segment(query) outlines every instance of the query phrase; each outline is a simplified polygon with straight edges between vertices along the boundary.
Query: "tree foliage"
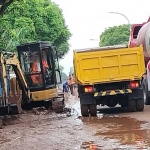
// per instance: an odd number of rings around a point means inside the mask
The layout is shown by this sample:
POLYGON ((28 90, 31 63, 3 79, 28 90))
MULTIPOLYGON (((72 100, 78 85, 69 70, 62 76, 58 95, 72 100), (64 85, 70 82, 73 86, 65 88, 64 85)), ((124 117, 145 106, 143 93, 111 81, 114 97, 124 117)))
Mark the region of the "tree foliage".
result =
POLYGON ((68 52, 69 48, 68 39, 70 38, 71 34, 68 28, 65 23, 65 21, 63 17, 62 10, 54 3, 48 0, 22 0, 20 1, 14 1, 8 8, 2 18, 0 18, 0 34, 2 35, 0 41, 0 48, 3 49, 9 48, 9 50, 14 51, 16 47, 16 45, 28 42, 35 41, 50 41, 52 45, 56 46, 59 51, 59 57, 61 57, 68 52))
POLYGON ((0 15, 3 15, 8 6, 14 2, 14 0, 0 0, 0 15))
POLYGON ((127 44, 129 39, 129 26, 127 25, 119 25, 121 26, 108 27, 110 28, 106 29, 105 30, 100 36, 100 41, 99 45, 102 46, 118 45, 119 44, 127 44))

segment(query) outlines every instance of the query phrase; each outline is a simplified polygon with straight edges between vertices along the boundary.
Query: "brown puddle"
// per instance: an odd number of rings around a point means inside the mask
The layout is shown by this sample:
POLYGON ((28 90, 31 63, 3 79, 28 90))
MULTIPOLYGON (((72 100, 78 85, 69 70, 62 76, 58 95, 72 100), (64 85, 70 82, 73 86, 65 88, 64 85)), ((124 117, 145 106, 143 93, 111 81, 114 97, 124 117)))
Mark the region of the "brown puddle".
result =
MULTIPOLYGON (((122 144, 120 145, 133 145, 139 148, 146 148, 150 146, 150 126, 145 123, 147 122, 139 121, 133 118, 121 117, 113 117, 105 116, 104 114, 104 116, 100 118, 98 117, 93 117, 83 118, 81 117, 82 122, 87 126, 89 127, 90 126, 94 128, 95 128, 94 136, 100 136, 104 137, 104 140, 108 140, 108 144, 109 143, 109 139, 113 139, 118 140, 116 141, 122 144), (142 127, 143 125, 147 125, 147 127, 142 127)), ((89 144, 88 145, 89 147, 89 144)))

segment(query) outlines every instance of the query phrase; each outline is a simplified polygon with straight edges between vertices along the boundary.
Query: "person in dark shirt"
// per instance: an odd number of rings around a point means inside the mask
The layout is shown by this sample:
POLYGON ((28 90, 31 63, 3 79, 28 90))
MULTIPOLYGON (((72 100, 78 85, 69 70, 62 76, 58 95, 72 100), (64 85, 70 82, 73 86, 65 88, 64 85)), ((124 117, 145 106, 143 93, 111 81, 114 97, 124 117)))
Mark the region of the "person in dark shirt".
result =
POLYGON ((68 93, 70 91, 68 90, 69 86, 67 80, 63 85, 63 92, 66 93, 64 92, 68 93))

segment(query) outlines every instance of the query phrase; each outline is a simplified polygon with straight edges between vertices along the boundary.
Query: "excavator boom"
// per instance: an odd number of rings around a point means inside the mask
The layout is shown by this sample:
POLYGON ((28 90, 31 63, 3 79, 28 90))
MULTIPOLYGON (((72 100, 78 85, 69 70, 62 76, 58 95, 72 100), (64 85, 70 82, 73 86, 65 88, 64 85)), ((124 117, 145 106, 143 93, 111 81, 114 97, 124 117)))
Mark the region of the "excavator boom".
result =
POLYGON ((0 91, 1 89, 0 98, 0 115, 12 114, 20 112, 19 110, 21 110, 21 102, 19 108, 18 106, 18 101, 22 102, 22 96, 17 94, 16 91, 16 80, 17 82, 16 78, 14 78, 10 79, 10 76, 9 71, 10 65, 13 68, 17 78, 20 84, 18 85, 22 88, 20 88, 24 94, 22 95, 26 95, 26 99, 28 99, 28 95, 27 85, 25 81, 24 77, 20 68, 19 62, 18 61, 16 55, 10 52, 0 52, 0 91))
POLYGON ((18 82, 19 86, 22 91, 23 100, 28 102, 30 98, 29 99, 30 95, 30 91, 28 90, 28 86, 26 82, 25 78, 21 69, 19 61, 17 57, 14 53, 8 52, 3 52, 3 55, 5 59, 4 60, 2 59, 3 60, 5 65, 13 66, 12 67, 14 72, 16 76, 16 78, 18 82))
POLYGON ((7 95, 8 97, 7 84, 7 77, 6 70, 3 57, 3 53, 0 53, 0 75, 1 83, 2 91, 1 95, 2 93, 1 98, 1 105, 5 107, 5 105, 6 107, 8 103, 8 99, 7 95))

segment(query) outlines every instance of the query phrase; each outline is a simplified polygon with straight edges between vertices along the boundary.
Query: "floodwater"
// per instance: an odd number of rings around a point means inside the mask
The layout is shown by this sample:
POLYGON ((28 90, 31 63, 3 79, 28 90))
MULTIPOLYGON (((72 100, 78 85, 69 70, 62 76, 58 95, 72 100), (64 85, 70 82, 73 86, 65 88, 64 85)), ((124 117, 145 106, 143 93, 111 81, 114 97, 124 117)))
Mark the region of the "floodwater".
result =
MULTIPOLYGON (((61 114, 57 114, 52 112, 49 113, 45 110, 40 109, 35 111, 20 115, 16 117, 4 119, 4 128, 0 129, 0 150, 27 150, 39 150, 43 149, 48 150, 89 150, 96 149, 94 150, 113 149, 121 148, 124 149, 148 149, 150 146, 150 122, 146 120, 140 121, 143 117, 143 113, 128 113, 126 116, 125 110, 120 108, 114 109, 104 109, 98 113, 97 117, 81 117, 79 100, 75 99, 72 96, 67 102, 67 107, 72 107, 72 115, 61 114), (138 114, 138 118, 131 118, 134 114, 138 114)), ((150 113, 150 107, 146 107, 146 113, 150 113)))
MULTIPOLYGON (((91 117, 87 118, 82 118, 82 122, 89 128, 95 128, 95 130, 93 134, 94 137, 104 137, 103 139, 104 141, 108 141, 108 149, 109 147, 109 140, 111 144, 113 142, 115 143, 113 144, 120 143, 120 145, 119 146, 115 146, 115 148, 148 148, 150 145, 150 139, 149 134, 150 136, 150 130, 143 127, 141 126, 147 123, 143 121, 137 121, 136 119, 124 117, 111 116, 107 116, 107 115, 102 117, 102 115, 101 114, 101 118, 95 117, 96 118, 91 117)), ((101 144, 97 143, 97 145, 103 147, 101 144)), ((107 145, 105 145, 106 148, 107 146, 107 145)))

